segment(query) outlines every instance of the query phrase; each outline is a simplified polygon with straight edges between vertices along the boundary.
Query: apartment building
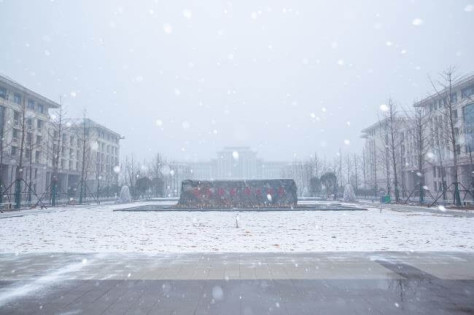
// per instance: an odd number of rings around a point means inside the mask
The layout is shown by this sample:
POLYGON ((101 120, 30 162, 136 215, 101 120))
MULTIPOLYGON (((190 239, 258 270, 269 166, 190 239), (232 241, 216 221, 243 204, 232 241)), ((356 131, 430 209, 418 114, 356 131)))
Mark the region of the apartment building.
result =
POLYGON ((61 108, 59 104, 39 94, 4 76, 0 76, 0 174, 3 196, 10 201, 14 190, 13 183, 16 177, 16 170, 21 164, 24 181, 22 185, 23 199, 34 200, 41 198, 47 201, 55 168, 55 156, 57 160, 57 171, 58 193, 61 198, 72 198, 77 197, 82 170, 83 160, 85 161, 85 174, 87 189, 92 193, 101 187, 105 188, 118 184, 118 175, 115 167, 119 165, 120 141, 120 134, 90 119, 73 120, 65 119, 60 124, 54 115, 50 115, 49 110, 61 108))
POLYGON ((48 113, 49 109, 56 109, 60 107, 59 104, 35 92, 4 76, 0 76, 0 173, 3 194, 7 196, 13 192, 14 188, 12 184, 15 177, 17 167, 22 167, 23 177, 26 183, 32 187, 35 192, 43 192, 46 188, 46 182, 43 180, 46 176, 46 144, 48 123, 50 118, 48 113), (23 151, 21 148, 23 142, 23 151))
POLYGON ((444 178, 446 187, 450 187, 453 182, 454 167, 453 158, 453 149, 446 133, 450 133, 449 122, 449 117, 446 111, 446 102, 452 101, 453 106, 452 117, 454 125, 454 135, 457 144, 455 150, 458 157, 458 171, 459 181, 464 188, 468 189, 472 189, 473 171, 473 165, 472 150, 474 150, 473 132, 474 120, 474 75, 471 75, 455 82, 452 86, 431 95, 415 103, 414 106, 423 109, 428 121, 429 126, 426 131, 431 135, 431 149, 430 154, 425 172, 425 182, 429 189, 436 192, 442 191, 443 187, 443 176, 444 178))
MULTIPOLYGON (((461 185, 460 189, 465 191, 472 188, 474 167, 472 152, 474 148, 474 74, 455 82, 450 86, 414 103, 413 107, 422 109, 423 124, 427 124, 423 128, 423 138, 427 147, 423 152, 424 156, 422 173, 418 167, 418 156, 416 131, 412 120, 405 117, 400 117, 395 126, 397 139, 396 148, 398 177, 401 196, 417 196, 421 176, 423 185, 427 196, 432 197, 438 196, 444 187, 452 187, 454 176, 453 149, 450 140, 449 116, 446 105, 448 101, 452 106, 452 118, 454 125, 454 135, 457 144, 455 149, 458 157, 458 178, 461 185)), ((367 160, 368 187, 385 193, 389 186, 393 195, 393 168, 387 158, 388 151, 387 126, 387 120, 382 120, 363 130, 361 137, 365 138, 364 153, 367 160)))

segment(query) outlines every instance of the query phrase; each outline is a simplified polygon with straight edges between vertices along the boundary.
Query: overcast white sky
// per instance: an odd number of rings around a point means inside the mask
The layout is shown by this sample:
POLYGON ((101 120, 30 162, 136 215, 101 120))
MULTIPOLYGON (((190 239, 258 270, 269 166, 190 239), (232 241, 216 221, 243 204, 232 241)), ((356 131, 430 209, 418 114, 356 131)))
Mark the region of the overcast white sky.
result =
POLYGON ((305 159, 315 152, 332 158, 341 147, 344 151, 361 152, 360 130, 376 121, 379 108, 391 95, 400 105, 406 106, 431 92, 428 75, 434 76, 450 65, 456 66, 460 75, 474 72, 474 1, 455 0, 397 1, 216 1, 100 1, 0 0, 0 72, 57 102, 62 94, 69 116, 80 117, 85 107, 89 117, 124 135, 122 155, 133 153, 137 158, 148 158, 156 152, 177 160, 205 160, 215 156, 216 151, 227 145, 247 145, 257 150, 260 157, 269 160, 305 159))

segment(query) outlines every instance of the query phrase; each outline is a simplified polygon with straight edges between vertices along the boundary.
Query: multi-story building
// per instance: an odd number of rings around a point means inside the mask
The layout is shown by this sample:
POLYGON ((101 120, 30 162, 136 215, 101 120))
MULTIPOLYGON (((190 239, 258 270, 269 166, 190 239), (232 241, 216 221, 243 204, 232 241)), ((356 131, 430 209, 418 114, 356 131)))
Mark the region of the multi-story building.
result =
POLYGON ((193 179, 212 180, 216 178, 217 178, 217 163, 216 159, 212 159, 211 161, 207 162, 194 162, 187 164, 189 165, 191 174, 193 179))
POLYGON ((283 170, 290 164, 286 162, 266 161, 262 160, 258 160, 258 176, 256 177, 263 179, 275 179, 282 178, 283 174, 283 170))
MULTIPOLYGON (((423 131, 422 139, 427 147, 420 151, 417 147, 417 139, 415 125, 412 120, 401 118, 396 124, 396 159, 400 191, 402 196, 417 196, 421 180, 428 197, 434 198, 439 196, 444 187, 451 191, 454 177, 453 149, 451 141, 452 135, 449 121, 452 117, 454 134, 457 145, 455 149, 458 159, 458 180, 461 185, 460 189, 465 191, 473 189, 473 171, 474 171, 472 150, 474 149, 474 75, 455 82, 450 86, 415 103, 413 107, 422 109, 423 131), (418 166, 418 157, 421 151, 424 156, 422 172, 418 166), (448 107, 452 109, 452 114, 450 119, 448 107)), ((388 159, 387 119, 362 130, 362 137, 366 139, 364 149, 364 155, 368 162, 366 165, 370 188, 386 191, 389 186, 393 195, 393 164, 388 159)))
POLYGON ((389 192, 394 193, 393 172, 393 159, 392 152, 396 157, 397 175, 399 183, 399 190, 403 193, 409 189, 406 184, 402 179, 405 175, 401 173, 407 168, 407 143, 409 142, 408 131, 411 125, 410 120, 405 117, 400 117, 395 120, 393 128, 394 132, 394 145, 391 144, 390 123, 389 119, 385 118, 378 122, 362 130, 362 136, 365 140, 364 153, 367 163, 365 164, 367 177, 367 183, 365 188, 374 189, 377 194, 389 192))
POLYGON ((460 189, 463 190, 473 189, 472 185, 473 181, 473 162, 472 151, 474 148, 473 136, 474 116, 474 74, 454 83, 451 87, 448 87, 415 103, 414 106, 424 109, 424 113, 427 118, 429 126, 426 130, 430 135, 431 143, 431 147, 425 172, 425 183, 431 191, 440 192, 443 188, 443 183, 448 188, 452 186, 454 175, 454 163, 453 158, 454 154, 451 141, 450 119, 446 106, 447 102, 452 104, 452 115, 454 135, 456 142, 455 150, 458 158, 458 179, 461 185, 460 189))
POLYGON ((192 178, 197 179, 209 180, 216 179, 272 179, 281 178, 283 169, 289 164, 282 162, 264 161, 257 158, 257 153, 248 147, 226 147, 217 153, 217 158, 206 162, 197 162, 187 163, 190 169, 192 178))
POLYGON ((98 187, 109 187, 117 184, 117 175, 114 168, 119 165, 119 134, 89 119, 73 122, 64 119, 61 125, 49 115, 49 110, 61 108, 59 104, 27 88, 4 76, 0 76, 0 175, 3 195, 10 201, 13 193, 17 167, 22 166, 23 177, 22 191, 24 196, 33 202, 39 199, 48 200, 53 175, 56 169, 59 194, 60 198, 77 196, 83 162, 83 152, 85 157, 85 171, 86 185, 90 192, 96 192, 98 187))
POLYGON ((249 148, 247 147, 226 147, 217 153, 217 178, 222 179, 253 179, 257 178, 257 153, 249 148))
MULTIPOLYGON (((119 152, 120 148, 119 143, 121 136, 117 133, 98 123, 90 119, 83 119, 75 122, 67 122, 62 129, 60 140, 58 140, 60 147, 59 151, 56 151, 55 146, 54 139, 58 139, 58 128, 54 123, 50 124, 50 146, 52 146, 51 152, 59 152, 58 171, 58 180, 61 192, 70 196, 76 196, 82 175, 82 162, 85 158, 84 173, 87 194, 96 194, 98 189, 103 191, 113 186, 118 185, 118 180, 119 152)), ((50 184, 53 167, 52 159, 50 159, 48 164, 49 168, 47 179, 47 184, 50 184)))
POLYGON ((49 118, 48 110, 59 108, 59 104, 35 92, 4 76, 0 76, 0 175, 2 183, 2 192, 5 197, 10 197, 14 189, 12 184, 16 176, 16 170, 21 164, 24 181, 23 185, 29 184, 38 195, 45 191, 47 182, 43 180, 46 176, 46 169, 47 161, 45 140, 47 139, 47 129, 49 118))
POLYGON ((164 177, 164 190, 165 196, 170 197, 176 197, 180 195, 181 189, 181 184, 183 180, 189 179, 193 178, 192 168, 186 163, 172 162, 167 165, 166 169, 166 173, 164 177))

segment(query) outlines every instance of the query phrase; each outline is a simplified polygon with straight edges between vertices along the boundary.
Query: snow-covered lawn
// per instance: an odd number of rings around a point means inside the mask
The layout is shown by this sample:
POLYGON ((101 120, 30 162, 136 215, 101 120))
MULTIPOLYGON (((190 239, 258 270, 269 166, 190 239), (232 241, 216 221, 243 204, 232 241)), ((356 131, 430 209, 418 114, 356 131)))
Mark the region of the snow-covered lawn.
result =
POLYGON ((98 207, 58 209, 48 212, 36 211, 20 217, 0 218, 0 252, 148 252, 152 253, 167 252, 285 252, 340 251, 474 251, 474 218, 450 216, 444 213, 403 213, 389 210, 369 209, 369 211, 345 211, 250 212, 240 212, 239 217, 239 228, 236 228, 236 213, 228 212, 112 212, 119 207, 108 205, 98 207))

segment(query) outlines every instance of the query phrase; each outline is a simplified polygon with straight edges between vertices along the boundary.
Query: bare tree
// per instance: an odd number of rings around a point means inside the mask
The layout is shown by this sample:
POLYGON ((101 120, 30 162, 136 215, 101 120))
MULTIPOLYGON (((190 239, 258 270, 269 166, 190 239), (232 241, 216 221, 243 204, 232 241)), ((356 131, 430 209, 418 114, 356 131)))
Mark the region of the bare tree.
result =
POLYGON ((134 160, 134 156, 132 155, 130 159, 126 156, 125 163, 125 180, 130 189, 131 192, 134 197, 135 195, 135 185, 137 177, 137 174, 138 168, 134 160))
POLYGON ((354 173, 354 190, 356 195, 357 195, 359 187, 359 158, 357 154, 353 154, 354 173))
POLYGON ((411 113, 409 121, 407 119, 409 135, 413 140, 416 162, 416 173, 418 181, 419 199, 420 204, 424 203, 425 187, 425 176, 424 172, 426 161, 426 159, 430 149, 430 143, 429 138, 430 134, 428 120, 429 122, 429 116, 425 114, 423 108, 418 107, 411 113))
POLYGON ((391 170, 390 153, 389 128, 387 122, 386 118, 379 121, 379 132, 378 136, 380 137, 382 145, 381 147, 377 146, 375 141, 375 147, 374 162, 382 167, 385 178, 386 184, 386 194, 391 195, 391 170))
POLYGON ((444 163, 445 154, 444 149, 446 146, 444 139, 441 135, 443 128, 438 128, 442 123, 442 117, 438 116, 435 116, 430 119, 429 129, 429 135, 430 147, 435 152, 428 152, 427 157, 427 162, 435 168, 435 170, 438 169, 439 174, 441 177, 441 187, 438 189, 442 191, 442 195, 443 201, 447 199, 446 191, 447 193, 446 170, 444 163))
POLYGON ((395 193, 395 200, 398 204, 399 200, 399 185, 398 172, 397 154, 399 141, 398 132, 399 125, 397 108, 392 99, 389 99, 388 106, 387 118, 389 137, 389 151, 391 159, 392 164, 394 185, 395 193))
POLYGON ((148 167, 149 172, 149 176, 151 179, 151 183, 154 193, 155 197, 157 197, 161 196, 163 192, 164 180, 163 169, 164 165, 164 161, 162 157, 159 153, 156 153, 148 167))
MULTIPOLYGON (((28 116, 27 121, 27 130, 25 148, 26 146, 26 154, 25 154, 28 164, 28 172, 26 172, 26 179, 28 188, 28 192, 27 199, 30 204, 32 200, 33 188, 33 167, 34 159, 33 152, 38 149, 42 149, 44 146, 43 139, 40 135, 35 139, 33 139, 33 135, 35 131, 40 131, 42 130, 34 127, 32 118, 28 116)), ((38 161, 35 162, 38 163, 38 161)))
POLYGON ((364 148, 362 151, 361 161, 362 163, 361 167, 362 167, 363 184, 363 188, 366 189, 367 189, 367 150, 364 148))
POLYGON ((25 141, 26 134, 27 130, 27 125, 26 118, 27 114, 26 105, 26 100, 27 98, 26 95, 22 99, 20 107, 19 121, 14 125, 18 125, 20 134, 19 153, 15 177, 15 208, 18 209, 21 207, 22 195, 21 197, 22 189, 22 184, 24 180, 23 175, 24 177, 24 164, 23 166, 24 161, 25 141))
POLYGON ((352 167, 352 162, 351 155, 348 153, 346 156, 345 167, 346 165, 346 183, 349 184, 351 183, 352 167))
MULTIPOLYGON (((0 143, 0 203, 2 203, 4 193, 5 185, 10 183, 3 183, 3 175, 4 167, 3 169, 5 158, 10 156, 8 149, 11 148, 14 142, 16 143, 17 139, 12 137, 8 137, 15 131, 13 131, 15 127, 9 119, 4 126, 4 128, 0 129, 1 134, 0 143)), ((5 115, 5 109, 2 107, 3 115, 5 115)), ((2 117, 3 119, 6 117, 2 117)))
POLYGON ((48 158, 51 162, 52 169, 51 180, 51 204, 53 207, 56 206, 57 194, 58 189, 59 175, 60 161, 64 154, 63 149, 64 144, 63 141, 64 136, 67 131, 67 125, 65 115, 65 111, 61 105, 52 116, 51 114, 50 127, 48 131, 49 143, 47 152, 48 158))
POLYGON ((80 129, 78 139, 81 144, 81 157, 82 155, 81 164, 80 191, 79 203, 82 204, 85 196, 87 187, 86 182, 88 174, 88 170, 90 159, 91 152, 90 151, 90 127, 86 118, 86 113, 84 112, 82 124, 80 125, 80 129))
POLYGON ((452 155, 453 166, 452 179, 454 187, 453 199, 456 206, 461 206, 461 201, 459 189, 458 164, 458 158, 460 154, 460 146, 458 142, 458 137, 461 131, 457 126, 457 113, 455 96, 453 94, 453 83, 455 80, 455 71, 454 67, 450 67, 442 72, 436 85, 431 79, 430 81, 434 90, 441 101, 442 106, 439 111, 440 114, 443 118, 443 124, 440 126, 442 131, 441 136, 448 144, 448 148, 452 155))
POLYGON ((373 139, 369 144, 369 153, 367 159, 369 165, 370 163, 371 167, 371 171, 372 171, 370 175, 371 176, 372 188, 374 193, 374 197, 377 197, 378 193, 378 172, 379 150, 376 144, 376 139, 373 139))

